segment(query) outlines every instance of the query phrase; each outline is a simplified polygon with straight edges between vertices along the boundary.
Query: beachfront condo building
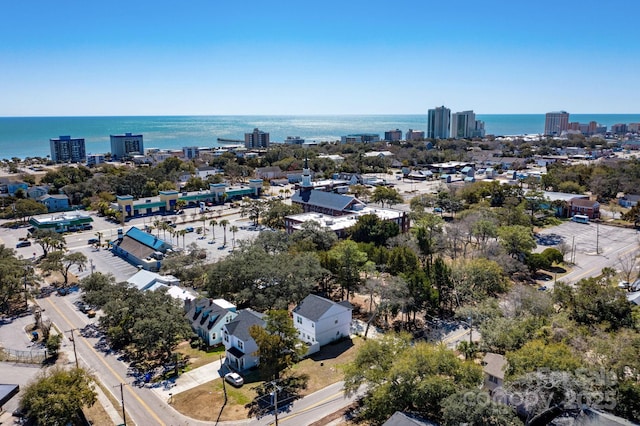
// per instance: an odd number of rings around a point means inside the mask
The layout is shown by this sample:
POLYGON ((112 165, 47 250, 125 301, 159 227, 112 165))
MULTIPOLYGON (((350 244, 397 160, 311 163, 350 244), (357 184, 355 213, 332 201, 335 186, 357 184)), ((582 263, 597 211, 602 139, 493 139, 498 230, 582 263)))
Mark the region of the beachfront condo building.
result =
POLYGON ((385 131, 384 136, 384 140, 387 141, 393 142, 402 140, 402 132, 400 129, 397 129, 393 130, 385 131))
POLYGON ((425 138, 425 132, 421 130, 417 130, 409 129, 406 133, 405 140, 408 141, 417 141, 424 140, 425 138))
POLYGON ((250 149, 253 148, 268 148, 270 143, 270 138, 269 133, 261 131, 257 128, 255 128, 252 133, 245 133, 245 147, 250 149))
POLYGON ((569 113, 565 111, 558 111, 546 113, 545 120, 545 124, 544 135, 551 136, 560 136, 564 130, 565 131, 569 129, 569 113))
POLYGON ((134 135, 131 133, 126 133, 122 135, 110 135, 111 153, 113 160, 121 160, 132 155, 140 155, 144 154, 143 138, 143 134, 134 135))
POLYGON ((428 138, 435 139, 447 139, 450 135, 450 127, 451 111, 447 108, 443 106, 428 110, 428 138))
POLYGON ((451 136, 457 139, 464 138, 485 137, 484 122, 480 120, 476 120, 475 112, 471 110, 469 111, 457 112, 451 115, 451 136))
POLYGON ((69 136, 61 136, 58 138, 54 138, 50 139, 51 160, 55 163, 78 163, 86 161, 85 138, 72 138, 69 136))

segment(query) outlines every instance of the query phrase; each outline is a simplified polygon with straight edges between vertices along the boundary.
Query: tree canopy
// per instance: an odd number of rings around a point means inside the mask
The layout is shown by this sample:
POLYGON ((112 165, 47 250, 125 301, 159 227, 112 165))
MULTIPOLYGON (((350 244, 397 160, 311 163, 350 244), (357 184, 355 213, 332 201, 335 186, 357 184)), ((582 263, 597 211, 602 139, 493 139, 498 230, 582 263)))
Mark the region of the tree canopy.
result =
POLYGON ((97 401, 97 395, 94 389, 93 379, 85 370, 78 368, 67 370, 56 367, 50 370, 46 370, 36 377, 35 381, 28 384, 20 401, 20 406, 25 412, 27 417, 34 419, 38 425, 49 426, 61 426, 80 421, 78 414, 82 408, 91 406, 97 401))

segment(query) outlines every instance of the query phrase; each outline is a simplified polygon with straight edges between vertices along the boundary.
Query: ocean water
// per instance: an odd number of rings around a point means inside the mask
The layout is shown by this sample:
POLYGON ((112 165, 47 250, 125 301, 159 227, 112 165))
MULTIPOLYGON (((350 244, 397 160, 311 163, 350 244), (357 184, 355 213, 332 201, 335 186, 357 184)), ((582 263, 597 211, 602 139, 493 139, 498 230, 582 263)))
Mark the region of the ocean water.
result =
MULTIPOLYGON (((7 158, 45 157, 50 154, 49 139, 64 135, 85 138, 87 153, 105 153, 110 151, 109 135, 126 133, 143 134, 145 148, 179 149, 185 146, 218 147, 217 138, 237 139, 242 140, 245 133, 257 128, 270 134, 271 142, 283 141, 288 136, 299 136, 309 141, 330 141, 339 140, 341 136, 354 133, 376 133, 383 137, 385 131, 398 128, 404 133, 409 129, 427 131, 427 119, 426 115, 325 115, 303 116, 182 116, 120 117, 0 117, 0 159, 7 158)), ((544 114, 504 114, 480 115, 476 118, 485 121, 486 134, 503 135, 514 135, 542 133, 544 129, 544 114)), ((640 122, 640 114, 572 114, 569 120, 584 123, 595 121, 608 127, 617 123, 640 122)))

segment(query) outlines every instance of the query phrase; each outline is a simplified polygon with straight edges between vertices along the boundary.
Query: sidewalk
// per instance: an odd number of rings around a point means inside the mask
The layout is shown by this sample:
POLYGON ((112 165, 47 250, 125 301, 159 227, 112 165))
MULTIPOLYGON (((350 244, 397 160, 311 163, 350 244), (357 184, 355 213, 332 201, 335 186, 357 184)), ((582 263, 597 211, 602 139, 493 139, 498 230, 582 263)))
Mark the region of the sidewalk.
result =
POLYGON ((159 387, 151 388, 158 396, 167 400, 169 399, 171 395, 175 395, 211 381, 222 377, 221 362, 222 361, 218 360, 182 374, 175 380, 175 385, 169 388, 159 387))

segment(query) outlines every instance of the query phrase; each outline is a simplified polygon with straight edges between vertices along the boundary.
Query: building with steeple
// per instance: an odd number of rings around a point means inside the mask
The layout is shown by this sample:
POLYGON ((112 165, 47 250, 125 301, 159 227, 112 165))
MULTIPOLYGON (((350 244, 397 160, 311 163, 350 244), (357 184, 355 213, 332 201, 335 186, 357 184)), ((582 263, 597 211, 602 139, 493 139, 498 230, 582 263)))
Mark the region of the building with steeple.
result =
POLYGON ((363 202, 353 196, 315 189, 311 177, 311 172, 308 163, 306 158, 302 176, 302 180, 298 190, 291 196, 292 205, 299 205, 304 213, 285 217, 285 225, 287 232, 291 233, 300 228, 302 224, 308 221, 314 221, 318 223, 324 228, 330 228, 340 237, 346 236, 348 229, 354 225, 360 216, 373 213, 383 220, 389 220, 398 224, 401 232, 407 232, 409 228, 409 218, 406 212, 391 209, 375 208, 370 208, 363 202))

